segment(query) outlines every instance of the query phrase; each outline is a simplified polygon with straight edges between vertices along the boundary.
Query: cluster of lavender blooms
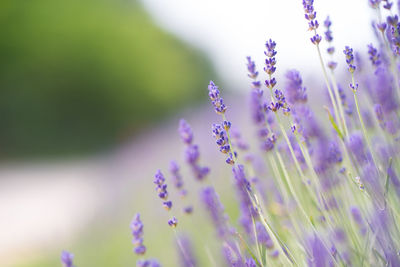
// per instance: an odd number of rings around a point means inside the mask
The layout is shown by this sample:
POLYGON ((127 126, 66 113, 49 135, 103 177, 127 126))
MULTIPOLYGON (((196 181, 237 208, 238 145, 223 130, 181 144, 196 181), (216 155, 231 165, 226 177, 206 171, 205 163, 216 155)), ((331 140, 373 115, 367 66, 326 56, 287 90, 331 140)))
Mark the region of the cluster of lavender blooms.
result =
MULTIPOLYGON (((350 46, 343 47, 343 53, 335 57, 333 41, 332 21, 328 16, 324 22, 326 31, 324 41, 317 31, 319 26, 313 0, 303 0, 303 6, 309 29, 312 33, 311 42, 316 48, 316 60, 321 63, 320 75, 325 84, 306 85, 298 70, 287 70, 282 87, 274 76, 277 67, 277 44, 270 38, 266 43, 264 72, 267 76, 263 85, 256 64, 251 57, 247 57, 248 76, 251 80, 249 95, 250 110, 255 138, 250 138, 248 143, 227 117, 229 112, 222 97, 222 90, 211 80, 208 86, 208 95, 219 122, 209 124, 219 152, 226 154, 225 165, 222 161, 219 168, 232 168, 232 185, 236 193, 236 205, 239 212, 238 220, 232 220, 228 214, 215 187, 211 185, 210 168, 200 165, 199 146, 193 143, 193 130, 185 120, 179 122, 179 134, 185 146, 184 161, 200 188, 199 201, 203 205, 195 211, 208 213, 209 223, 214 227, 216 244, 220 248, 205 255, 203 261, 209 260, 205 266, 261 267, 268 266, 400 266, 400 173, 400 80, 399 76, 400 24, 390 0, 368 0, 369 4, 376 12, 376 21, 372 24, 376 34, 376 45, 367 43, 365 57, 370 58, 368 63, 357 60, 357 55, 350 46), (326 90, 330 98, 323 104, 326 114, 316 115, 311 107, 312 96, 306 93, 310 90, 326 90), (336 79, 335 70, 339 60, 347 64, 347 76, 336 79), (327 44, 326 54, 321 52, 320 47, 325 40, 327 44), (330 57, 326 65, 325 57, 330 57)), ((181 266, 190 267, 199 266, 189 236, 177 234, 176 241, 181 266)), ((142 257, 146 250, 143 244, 143 223, 137 214, 131 224, 135 253, 142 257)), ((155 176, 156 190, 167 210, 172 210, 172 202, 168 200, 166 179, 159 169, 155 176)), ((173 160, 170 165, 171 180, 182 197, 187 194, 178 163, 173 160)), ((147 260, 139 258, 137 266, 161 266, 156 260, 147 260)), ((165 222, 164 227, 172 226, 174 233, 180 232, 175 216, 165 222)), ((65 266, 72 266, 72 255, 63 251, 62 261, 65 266)), ((193 211, 190 205, 190 212, 184 212, 180 220, 192 220, 184 215, 193 211)))

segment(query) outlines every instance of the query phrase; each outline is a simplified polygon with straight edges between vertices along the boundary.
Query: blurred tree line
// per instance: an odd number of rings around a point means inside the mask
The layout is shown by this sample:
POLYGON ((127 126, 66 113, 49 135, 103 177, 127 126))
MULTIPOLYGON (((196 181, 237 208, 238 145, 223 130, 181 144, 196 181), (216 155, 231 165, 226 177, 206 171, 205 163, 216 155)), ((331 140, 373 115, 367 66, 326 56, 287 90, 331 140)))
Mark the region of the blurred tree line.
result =
POLYGON ((66 155, 100 151, 109 147, 138 130, 146 124, 170 113, 179 106, 193 102, 203 94, 211 71, 209 62, 199 53, 158 28, 137 2, 116 0, 45 0, 25 1, 3 0, 0 9, 0 158, 66 155))

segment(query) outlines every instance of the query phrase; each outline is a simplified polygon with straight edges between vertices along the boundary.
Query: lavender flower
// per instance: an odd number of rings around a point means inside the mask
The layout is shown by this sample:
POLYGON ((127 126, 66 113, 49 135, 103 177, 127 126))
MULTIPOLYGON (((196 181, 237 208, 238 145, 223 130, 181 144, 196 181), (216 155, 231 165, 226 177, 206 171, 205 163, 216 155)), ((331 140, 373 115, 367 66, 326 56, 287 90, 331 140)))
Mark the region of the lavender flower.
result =
POLYGON ((210 81, 209 86, 208 84, 209 96, 211 101, 217 114, 224 114, 227 108, 223 101, 224 100, 220 97, 220 93, 218 88, 219 87, 215 85, 213 81, 210 81))
POLYGON ((173 228, 175 228, 177 226, 178 222, 178 219, 177 221, 176 217, 173 216, 172 218, 168 220, 168 225, 172 227, 173 228))
POLYGON ((164 201, 163 203, 163 207, 168 211, 172 208, 172 201, 164 201))
POLYGON ((234 152, 233 151, 231 147, 229 138, 227 132, 229 129, 231 124, 227 121, 224 121, 222 125, 220 124, 213 124, 212 129, 213 135, 216 140, 216 143, 219 147, 220 152, 224 154, 228 154, 228 156, 226 160, 226 163, 233 165, 235 162, 234 158, 236 157, 236 152, 234 152))
POLYGON ((297 103, 305 103, 307 100, 306 88, 302 86, 302 79, 299 72, 296 70, 289 70, 290 71, 287 71, 285 77, 286 75, 287 81, 285 87, 285 93, 289 103, 293 105, 297 103))
POLYGON ((246 57, 248 63, 247 64, 248 72, 249 72, 248 76, 253 79, 256 79, 258 75, 258 70, 257 72, 255 62, 250 59, 252 58, 248 56, 247 59, 246 57))
POLYGON ((346 59, 346 63, 348 64, 348 69, 350 73, 354 73, 356 67, 357 66, 353 65, 354 60, 353 49, 348 46, 346 46, 344 51, 343 51, 345 55, 346 59))
POLYGON ((313 7, 314 0, 303 0, 303 4, 305 15, 306 20, 308 20, 308 26, 309 26, 308 30, 314 32, 314 36, 310 37, 311 42, 315 45, 317 45, 321 42, 322 38, 321 36, 317 34, 316 30, 318 29, 319 25, 318 21, 316 19, 316 12, 314 9, 314 5, 313 7))
POLYGON ((218 196, 213 187, 205 187, 201 192, 200 198, 204 204, 206 209, 208 212, 217 231, 218 236, 222 238, 226 237, 229 233, 227 222, 227 217, 225 213, 223 205, 220 201, 218 196))
MULTIPOLYGON (((267 152, 273 150, 276 139, 273 133, 269 133, 268 129, 264 126, 267 122, 265 113, 269 110, 269 107, 263 103, 263 92, 260 87, 260 83, 256 79, 258 75, 252 75, 255 71, 255 63, 248 56, 248 65, 251 64, 251 69, 248 67, 249 71, 252 70, 253 71, 249 73, 249 77, 254 77, 255 82, 252 83, 251 102, 250 101, 251 112, 254 123, 258 125, 259 131, 258 136, 261 142, 260 146, 261 150, 267 152), (253 86, 256 84, 258 86, 253 86)), ((264 53, 268 56, 272 57, 276 55, 275 47, 276 43, 271 40, 266 44, 267 49, 264 53)), ((271 78, 264 81, 266 85, 271 91, 276 84, 275 78, 271 78)), ((273 67, 269 66, 268 68, 270 69, 273 67)), ((274 59, 272 62, 276 61, 274 59)))
POLYGON ((368 49, 369 59, 370 59, 373 66, 377 68, 380 66, 381 62, 380 58, 380 54, 378 52, 376 48, 374 48, 372 44, 370 44, 368 45, 368 49))
POLYGON ((143 230, 144 226, 141 220, 140 219, 140 215, 138 212, 134 217, 130 225, 133 237, 132 243, 134 244, 134 252, 139 255, 141 255, 145 254, 146 250, 146 248, 143 244, 143 230))
MULTIPOLYGON (((265 45, 267 49, 264 53, 267 57, 265 63, 264 71, 269 75, 269 79, 265 80, 266 86, 270 89, 272 95, 273 88, 276 84, 276 80, 272 76, 276 69, 275 65, 276 63, 275 55, 277 53, 275 49, 276 43, 270 39, 265 45)), ((274 96, 275 102, 271 102, 267 107, 267 109, 276 113, 280 108, 286 116, 290 113, 290 108, 281 90, 275 89, 274 96)))
POLYGON ((173 182, 175 186, 180 192, 182 196, 185 196, 186 192, 187 191, 183 189, 183 185, 184 185, 182 177, 180 174, 179 170, 179 166, 177 162, 175 161, 171 161, 169 166, 169 170, 172 176, 173 182))
POLYGON ((332 42, 333 39, 332 34, 332 30, 331 32, 330 28, 332 24, 331 20, 330 19, 328 15, 325 21, 324 20, 324 25, 326 29, 325 36, 325 40, 328 42, 332 42))
POLYGON ((67 251, 62 251, 61 256, 61 261, 64 267, 74 267, 73 262, 74 255, 71 253, 67 251))
POLYGON ((155 177, 154 181, 153 182, 157 185, 156 188, 157 193, 160 198, 165 200, 168 198, 167 185, 165 184, 165 180, 164 176, 159 169, 157 171, 154 177, 155 177))
MULTIPOLYGON (((326 29, 325 33, 325 39, 329 44, 330 45, 327 49, 328 54, 333 55, 335 49, 331 44, 333 40, 332 32, 330 28, 331 28, 332 23, 328 15, 325 21, 324 20, 324 25, 326 29)), ((332 71, 333 70, 336 68, 337 64, 335 61, 330 61, 327 63, 328 69, 329 67, 332 71)))
POLYGON ((390 0, 384 0, 383 1, 385 4, 384 3, 383 8, 388 9, 386 10, 391 10, 393 3, 393 2, 388 1, 390 0))
POLYGON ((210 171, 209 167, 204 167, 199 164, 200 153, 198 145, 193 144, 193 133, 191 128, 189 124, 185 120, 181 119, 179 126, 179 133, 183 141, 187 146, 185 150, 185 160, 189 165, 196 179, 200 181, 206 178, 210 171))
POLYGON ((368 0, 371 7, 375 9, 377 9, 379 6, 382 0, 368 0))
POLYGON ((179 131, 181 138, 184 143, 189 145, 192 144, 193 138, 193 134, 192 130, 190 126, 185 120, 181 119, 179 125, 179 131))
MULTIPOLYGON (((216 143, 219 147, 220 152, 221 152, 228 155, 227 160, 226 158, 226 163, 231 165, 235 164, 236 158, 237 158, 237 154, 233 149, 231 146, 231 141, 229 135, 229 130, 231 127, 231 122, 226 120, 225 116, 224 112, 217 112, 217 113, 222 115, 223 121, 221 124, 213 124, 212 129, 213 135, 216 140, 216 143)), ((211 80, 208 88, 210 92, 213 90, 218 92, 218 94, 214 94, 218 96, 217 98, 223 100, 219 96, 219 94, 218 88, 211 80), (210 87, 213 88, 217 88, 215 89, 210 89, 210 87)), ((210 96, 211 100, 214 105, 214 102, 213 97, 210 96)))
MULTIPOLYGON (((265 61, 265 65, 264 70, 268 75, 272 75, 275 72, 276 68, 275 66, 276 62, 275 56, 277 53, 275 49, 276 45, 276 42, 275 42, 270 39, 270 40, 266 42, 265 46, 267 50, 263 52, 267 57, 265 61)), ((273 88, 276 83, 275 79, 270 79, 265 81, 266 86, 271 89, 273 88)))

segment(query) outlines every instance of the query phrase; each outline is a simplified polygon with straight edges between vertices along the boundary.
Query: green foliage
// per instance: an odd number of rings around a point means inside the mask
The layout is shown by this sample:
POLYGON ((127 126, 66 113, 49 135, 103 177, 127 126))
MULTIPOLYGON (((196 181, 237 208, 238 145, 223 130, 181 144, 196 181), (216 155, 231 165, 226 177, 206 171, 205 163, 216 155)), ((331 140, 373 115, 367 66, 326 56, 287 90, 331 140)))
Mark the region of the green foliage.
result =
POLYGON ((160 30, 134 1, 79 0, 52 0, 20 1, 4 0, 0 12, 0 156, 5 157, 26 155, 33 156, 42 155, 69 154, 78 152, 97 151, 108 147, 131 134, 148 123, 168 114, 181 105, 197 99, 199 95, 204 94, 204 87, 210 70, 208 62, 195 51, 160 30))

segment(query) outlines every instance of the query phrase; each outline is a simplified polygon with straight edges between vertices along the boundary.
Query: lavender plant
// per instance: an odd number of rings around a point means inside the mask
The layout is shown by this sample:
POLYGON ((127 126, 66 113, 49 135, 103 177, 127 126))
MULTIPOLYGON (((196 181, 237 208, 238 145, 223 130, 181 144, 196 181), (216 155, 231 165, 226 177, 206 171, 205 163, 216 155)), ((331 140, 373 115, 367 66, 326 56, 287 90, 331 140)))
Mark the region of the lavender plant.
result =
MULTIPOLYGON (((184 161, 192 176, 199 184, 199 206, 195 211, 208 213, 210 225, 214 228, 216 245, 220 252, 207 253, 208 266, 264 267, 269 266, 400 266, 400 233, 399 229, 400 213, 400 181, 398 177, 400 170, 400 119, 399 78, 400 24, 389 0, 369 0, 369 4, 377 13, 377 21, 373 23, 376 33, 378 46, 367 44, 369 63, 359 63, 352 48, 345 46, 342 61, 346 63, 351 80, 347 90, 339 84, 346 83, 347 77, 343 76, 338 83, 334 71, 337 65, 334 56, 332 21, 328 16, 324 23, 326 30, 324 40, 317 32, 319 26, 313 0, 303 0, 303 6, 309 30, 313 33, 310 41, 316 48, 325 86, 307 85, 311 90, 327 90, 330 102, 325 104, 327 124, 322 123, 313 111, 300 72, 296 70, 288 70, 280 88, 274 75, 277 68, 278 45, 271 38, 265 43, 265 83, 261 83, 255 61, 247 57, 248 76, 251 80, 249 95, 253 130, 256 137, 247 142, 228 118, 228 109, 222 97, 222 90, 211 80, 208 86, 208 94, 213 108, 219 117, 214 123, 210 122, 211 131, 219 151, 226 155, 225 161, 228 165, 221 163, 218 168, 232 168, 231 184, 236 193, 236 203, 239 214, 237 222, 229 217, 212 181, 215 177, 204 178, 210 174, 210 169, 199 164, 199 146, 194 144, 193 131, 185 119, 179 122, 179 134, 185 146, 184 161), (256 158, 267 171, 262 173, 255 165, 256 158), (355 107, 354 113, 347 94, 353 94, 355 107), (328 46, 326 54, 322 53, 320 46, 325 40, 328 46), (326 66, 324 56, 331 57, 326 66)), ((155 176, 156 191, 166 210, 175 213, 164 225, 168 224, 175 233, 181 266, 199 266, 189 238, 179 234, 178 219, 190 223, 191 217, 186 215, 194 210, 188 205, 181 214, 176 213, 169 198, 165 176, 158 170, 155 176)), ((137 213, 131 225, 135 253, 142 257, 146 251, 143 240, 143 224, 137 213)), ((171 180, 182 197, 187 194, 178 163, 173 160, 170 165, 171 180)), ((157 261, 139 258, 136 266, 160 266, 157 261)), ((63 251, 62 260, 65 266, 72 266, 72 255, 63 251)))

